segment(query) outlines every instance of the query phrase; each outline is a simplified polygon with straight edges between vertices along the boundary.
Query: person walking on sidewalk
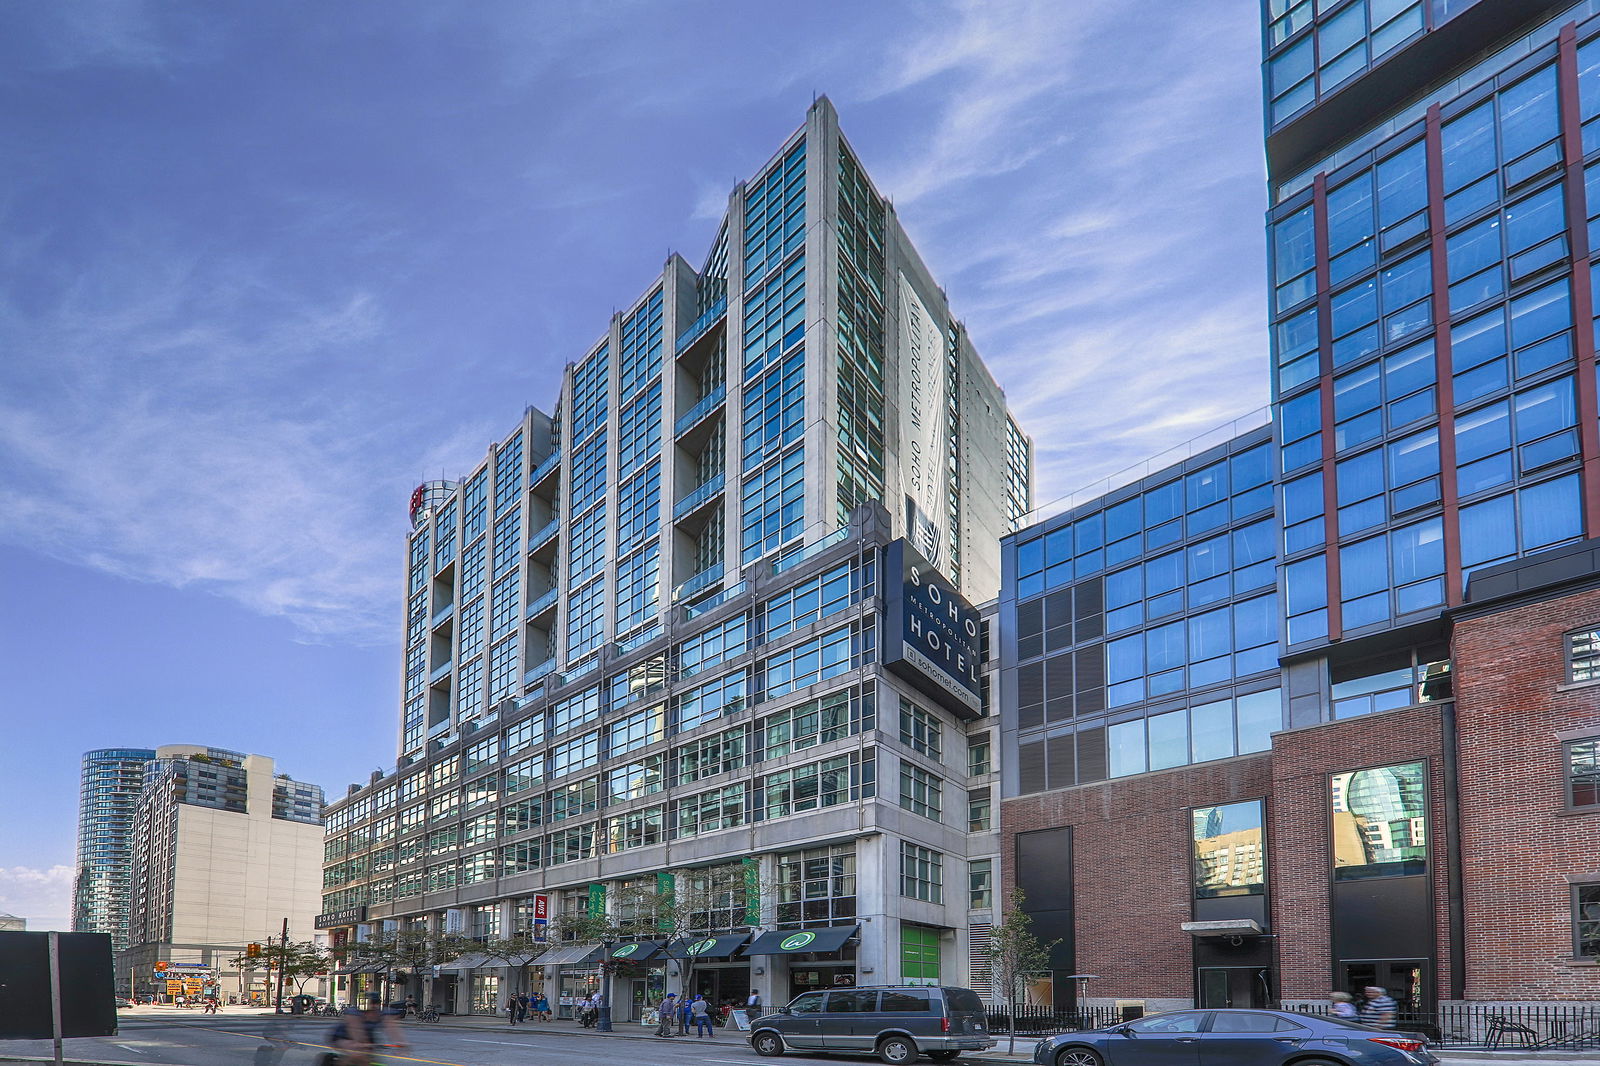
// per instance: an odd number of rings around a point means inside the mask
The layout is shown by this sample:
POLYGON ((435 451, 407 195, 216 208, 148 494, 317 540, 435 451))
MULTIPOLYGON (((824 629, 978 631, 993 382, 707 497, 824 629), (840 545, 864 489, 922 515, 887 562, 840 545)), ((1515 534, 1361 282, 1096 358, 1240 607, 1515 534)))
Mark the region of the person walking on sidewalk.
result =
POLYGON ((658 1024, 655 1035, 659 1037, 670 1037, 675 1035, 672 1028, 674 1019, 677 1009, 677 997, 675 993, 668 992, 657 1008, 658 1018, 658 1024))
POLYGON ((514 996, 507 1000, 504 1009, 508 1016, 509 1024, 514 1026, 517 1022, 517 1004, 514 996))
POLYGON ((528 996, 524 993, 517 993, 513 998, 517 1006, 516 1021, 521 1023, 526 1021, 529 1013, 529 1001, 528 996))
POLYGON ((1363 991, 1363 1000, 1359 1006, 1359 1019, 1363 1024, 1384 1029, 1392 1029, 1395 1025, 1398 1004, 1381 986, 1367 986, 1363 991))
POLYGON ((753 988, 747 1000, 746 1008, 747 1016, 752 1021, 761 1016, 762 1010, 762 1003, 759 991, 753 988))
POLYGON ((533 1010, 538 1016, 540 1021, 546 1023, 550 1022, 550 1008, 548 1000, 542 991, 535 996, 533 1003, 533 1010))
POLYGON ((709 1005, 702 995, 697 995, 690 1005, 690 1012, 694 1022, 697 1037, 703 1038, 713 1036, 714 1033, 709 1015, 709 1005))

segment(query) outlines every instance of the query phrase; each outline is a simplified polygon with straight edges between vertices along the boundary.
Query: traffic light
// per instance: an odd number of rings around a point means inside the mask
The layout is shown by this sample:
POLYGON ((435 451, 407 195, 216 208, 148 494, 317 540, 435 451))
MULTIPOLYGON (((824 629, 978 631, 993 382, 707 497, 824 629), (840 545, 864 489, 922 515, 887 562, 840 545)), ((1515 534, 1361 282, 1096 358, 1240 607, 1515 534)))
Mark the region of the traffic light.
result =
POLYGON ((247 945, 246 953, 246 957, 250 959, 255 959, 261 957, 262 953, 262 946, 258 943, 251 943, 247 945))

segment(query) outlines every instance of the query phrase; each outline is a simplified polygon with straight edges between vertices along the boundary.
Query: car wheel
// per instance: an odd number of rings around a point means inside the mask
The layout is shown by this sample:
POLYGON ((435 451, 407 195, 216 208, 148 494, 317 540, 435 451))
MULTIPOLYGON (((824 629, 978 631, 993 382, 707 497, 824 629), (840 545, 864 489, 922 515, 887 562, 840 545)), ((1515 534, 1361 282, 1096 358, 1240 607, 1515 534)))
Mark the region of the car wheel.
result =
POLYGON ((943 1050, 929 1052, 929 1058, 936 1062, 947 1062, 953 1060, 959 1055, 959 1051, 953 1050, 943 1050))
POLYGON ((1056 1066, 1103 1066, 1102 1057, 1092 1049, 1084 1047, 1069 1047, 1060 1052, 1055 1059, 1056 1066))
POLYGON ((903 1066, 914 1061, 918 1054, 916 1047, 908 1038, 892 1036, 881 1041, 878 1046, 878 1054, 882 1061, 890 1066, 903 1066))
POLYGON ((754 1035, 751 1040, 754 1049, 759 1055, 771 1057, 782 1055, 785 1050, 784 1042, 777 1033, 770 1031, 763 1031, 754 1035))

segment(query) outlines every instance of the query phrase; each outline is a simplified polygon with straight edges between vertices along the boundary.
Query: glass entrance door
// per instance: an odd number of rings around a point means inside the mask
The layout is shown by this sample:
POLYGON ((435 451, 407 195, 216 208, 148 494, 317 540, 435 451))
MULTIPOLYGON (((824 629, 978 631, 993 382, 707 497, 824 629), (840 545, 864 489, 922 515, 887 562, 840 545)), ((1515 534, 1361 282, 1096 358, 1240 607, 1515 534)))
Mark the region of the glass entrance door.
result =
POLYGON ((1269 969, 1262 967, 1200 967, 1198 971, 1197 990, 1197 1006, 1201 1008, 1265 1008, 1270 1006, 1272 998, 1269 969))

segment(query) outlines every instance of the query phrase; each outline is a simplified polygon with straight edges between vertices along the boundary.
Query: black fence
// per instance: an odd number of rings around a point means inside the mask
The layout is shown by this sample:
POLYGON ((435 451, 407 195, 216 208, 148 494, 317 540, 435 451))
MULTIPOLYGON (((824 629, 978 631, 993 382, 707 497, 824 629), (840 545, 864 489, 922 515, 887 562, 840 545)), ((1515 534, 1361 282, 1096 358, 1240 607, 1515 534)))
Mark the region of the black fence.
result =
MULTIPOLYGON (((1399 1010, 1394 1029, 1421 1033, 1438 1046, 1463 1048, 1600 1049, 1600 1007, 1515 1006, 1466 1004, 1462 1005, 1444 1005, 1434 1012, 1399 1010)), ((1326 1008, 1301 1010, 1305 1013, 1327 1015, 1326 1008)))
MULTIPOLYGON (((1399 1011, 1394 1029, 1421 1033, 1437 1046, 1455 1048, 1600 1050, 1600 1007, 1516 1006, 1466 1004, 1442 1006, 1434 1012, 1399 1011)), ((1061 1011, 1050 1007, 1018 1005, 1014 1014, 1004 1005, 990 1004, 987 1016, 991 1036, 1041 1036, 1111 1026, 1138 1016, 1138 1010, 1122 1011, 1106 1006, 1061 1011)), ((1299 1013, 1327 1016, 1327 1008, 1296 1008, 1299 1013)))
POLYGON ((1060 1010, 1051 1007, 1020 1005, 1016 1008, 1014 1017, 1009 1007, 992 1005, 987 1014, 988 1026, 991 1035, 1025 1034, 1038 1036, 1105 1027, 1126 1019, 1115 1009, 1107 1007, 1060 1010))

